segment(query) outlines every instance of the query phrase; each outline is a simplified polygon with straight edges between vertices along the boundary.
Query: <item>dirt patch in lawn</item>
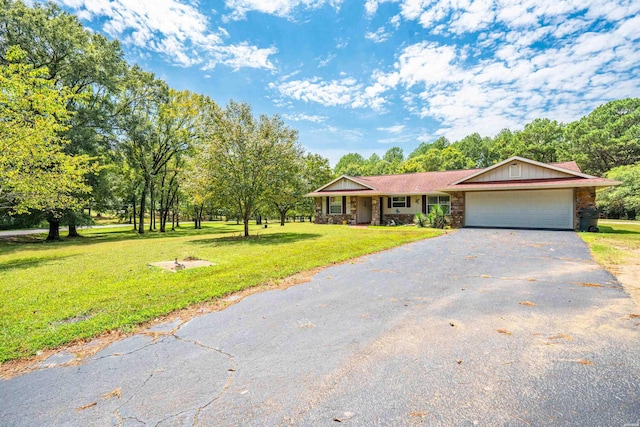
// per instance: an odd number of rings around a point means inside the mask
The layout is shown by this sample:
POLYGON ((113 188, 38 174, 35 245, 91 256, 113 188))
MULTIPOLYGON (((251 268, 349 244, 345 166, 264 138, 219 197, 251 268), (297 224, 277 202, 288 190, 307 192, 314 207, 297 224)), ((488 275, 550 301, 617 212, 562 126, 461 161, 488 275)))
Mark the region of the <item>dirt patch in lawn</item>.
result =
POLYGON ((634 264, 629 264, 625 265, 606 266, 607 268, 622 284, 625 290, 632 298, 638 307, 640 307, 640 265, 634 264))
POLYGON ((165 270, 173 272, 177 272, 182 270, 203 267, 211 266, 215 264, 205 260, 195 259, 190 258, 188 259, 180 260, 176 259, 172 261, 166 261, 150 263, 149 265, 155 267, 161 268, 165 270))

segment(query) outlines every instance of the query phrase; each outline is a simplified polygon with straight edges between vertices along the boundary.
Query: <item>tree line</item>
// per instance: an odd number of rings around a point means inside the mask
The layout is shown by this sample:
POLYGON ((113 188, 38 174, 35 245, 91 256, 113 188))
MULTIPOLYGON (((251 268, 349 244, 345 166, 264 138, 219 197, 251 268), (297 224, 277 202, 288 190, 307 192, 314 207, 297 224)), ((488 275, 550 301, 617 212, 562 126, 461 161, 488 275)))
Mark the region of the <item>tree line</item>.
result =
POLYGON ((334 169, 334 175, 363 176, 466 169, 484 168, 515 155, 546 163, 559 162, 575 160, 584 173, 622 181, 622 185, 601 190, 598 195, 598 207, 611 217, 635 219, 640 213, 640 98, 627 98, 606 103, 598 107, 589 114, 576 121, 567 124, 545 118, 536 119, 525 125, 524 129, 515 131, 506 128, 492 138, 474 133, 452 143, 443 136, 430 143, 422 142, 406 157, 400 147, 389 148, 382 157, 375 153, 366 159, 360 153, 349 153, 340 158, 334 169))
POLYGON ((99 212, 113 210, 130 219, 139 233, 156 229, 162 232, 178 224, 181 214, 193 218, 198 228, 206 213, 217 213, 244 221, 247 236, 249 219, 262 214, 278 215, 283 223, 287 213, 294 209, 298 214, 312 216, 314 202, 301 197, 331 178, 332 174, 327 158, 304 152, 299 143, 297 132, 286 126, 278 116, 255 116, 248 104, 231 101, 223 108, 207 96, 171 88, 162 80, 137 66, 126 63, 120 44, 85 29, 76 17, 51 4, 30 6, 19 0, 0 0, 0 220, 13 226, 36 224, 45 219, 49 224, 48 240, 59 239, 61 224, 69 225, 69 237, 77 236, 77 226, 87 223, 92 209, 99 212))
POLYGON ((399 147, 390 148, 382 157, 375 154, 366 159, 354 152, 343 156, 333 170, 322 156, 303 152, 296 131, 286 126, 278 116, 254 116, 250 104, 231 101, 224 108, 205 95, 174 89, 153 74, 125 61, 120 43, 85 29, 76 17, 51 4, 26 5, 22 0, 0 0, 0 226, 28 226, 48 221, 50 241, 60 238, 60 225, 68 225, 71 238, 78 235, 76 226, 88 223, 91 211, 114 211, 131 222, 139 233, 156 229, 162 232, 179 225, 181 217, 191 217, 198 228, 205 217, 218 215, 244 222, 246 236, 251 218, 279 217, 282 224, 288 214, 312 216, 315 209, 313 200, 302 196, 339 175, 373 175, 487 167, 515 154, 544 162, 576 160, 584 172, 624 181, 623 185, 600 192, 599 201, 608 214, 634 218, 640 211, 640 99, 632 98, 606 103, 576 122, 565 124, 547 119, 536 119, 517 132, 505 129, 492 139, 475 133, 453 143, 443 137, 429 143, 423 142, 406 157, 399 147))

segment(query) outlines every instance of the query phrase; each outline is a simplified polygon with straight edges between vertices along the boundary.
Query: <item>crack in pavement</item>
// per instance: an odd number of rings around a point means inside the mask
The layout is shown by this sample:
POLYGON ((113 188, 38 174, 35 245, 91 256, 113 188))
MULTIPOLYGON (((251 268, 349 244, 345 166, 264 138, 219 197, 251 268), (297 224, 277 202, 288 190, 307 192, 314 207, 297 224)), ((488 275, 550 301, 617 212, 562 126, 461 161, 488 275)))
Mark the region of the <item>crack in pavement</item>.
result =
POLYGON ((202 411, 222 397, 233 383, 234 374, 237 370, 237 366, 233 355, 224 351, 224 350, 206 345, 196 340, 191 340, 183 338, 177 335, 173 336, 178 340, 187 343, 191 343, 198 346, 214 351, 222 355, 226 356, 231 363, 232 367, 227 371, 229 372, 226 384, 222 388, 219 393, 205 404, 197 408, 193 418, 192 426, 195 426, 202 411))
POLYGON ((148 378, 140 385, 136 391, 131 394, 124 402, 115 409, 113 413, 120 422, 120 426, 124 426, 124 419, 135 419, 140 422, 144 425, 146 423, 134 417, 129 416, 124 418, 120 415, 119 411, 125 406, 141 392, 146 385, 154 376, 158 372, 157 367, 158 367, 159 357, 156 352, 154 365, 148 378))

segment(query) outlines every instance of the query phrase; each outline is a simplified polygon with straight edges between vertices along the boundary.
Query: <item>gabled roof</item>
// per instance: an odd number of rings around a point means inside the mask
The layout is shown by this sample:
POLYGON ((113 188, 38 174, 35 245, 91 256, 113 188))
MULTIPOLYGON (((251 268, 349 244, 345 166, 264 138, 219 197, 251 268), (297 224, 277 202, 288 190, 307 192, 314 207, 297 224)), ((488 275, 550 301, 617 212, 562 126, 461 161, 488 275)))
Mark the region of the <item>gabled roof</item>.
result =
POLYGON ((437 193, 439 188, 447 185, 453 181, 460 179, 477 170, 461 170, 430 172, 411 173, 405 174, 351 177, 343 175, 311 193, 307 194, 308 197, 334 195, 407 195, 416 194, 437 193), (369 188, 369 190, 350 190, 322 191, 342 178, 346 178, 369 188))
POLYGON ((371 190, 375 189, 364 183, 359 181, 360 177, 356 178, 345 175, 341 175, 341 176, 335 179, 323 186, 314 191, 315 194, 315 192, 319 192, 331 186, 335 183, 341 181, 339 180, 345 179, 353 182, 369 189, 371 190))
POLYGON ((594 178, 593 176, 582 173, 575 162, 553 163, 548 164, 517 156, 514 156, 496 164, 480 170, 455 182, 451 183, 451 185, 459 184, 470 180, 476 177, 487 173, 493 170, 501 167, 513 161, 518 161, 534 165, 540 167, 557 171, 584 178, 594 178))
POLYGON ((306 195, 311 197, 343 195, 348 196, 385 196, 443 193, 457 191, 478 191, 518 189, 567 188, 592 186, 603 187, 621 184, 619 182, 582 173, 579 167, 574 161, 551 163, 547 164, 520 157, 515 156, 484 169, 457 170, 389 175, 367 176, 353 177, 344 175, 306 195), (552 178, 497 181, 469 182, 474 178, 514 161, 518 161, 559 172, 558 177, 552 178), (346 179, 366 188, 358 189, 332 190, 328 187, 342 179, 346 179))

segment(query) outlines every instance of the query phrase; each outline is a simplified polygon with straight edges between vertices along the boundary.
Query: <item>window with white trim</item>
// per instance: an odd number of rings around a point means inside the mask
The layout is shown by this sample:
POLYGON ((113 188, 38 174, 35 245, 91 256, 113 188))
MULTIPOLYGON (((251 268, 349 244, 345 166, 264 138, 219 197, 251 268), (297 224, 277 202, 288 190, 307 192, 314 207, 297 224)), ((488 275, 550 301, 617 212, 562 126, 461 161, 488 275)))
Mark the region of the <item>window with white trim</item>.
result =
POLYGON ((392 197, 392 207, 395 208, 405 208, 407 205, 406 196, 398 196, 396 197, 392 197))
POLYGON ((441 205, 445 207, 446 214, 450 214, 450 196, 446 195, 447 196, 427 196, 427 213, 430 213, 434 205, 441 205))
POLYGON ((330 210, 329 213, 332 214, 342 214, 342 197, 338 196, 334 197, 330 197, 330 202, 329 206, 330 210))
POLYGON ((512 178, 517 178, 521 177, 521 165, 519 164, 513 164, 509 166, 509 177, 512 178))

